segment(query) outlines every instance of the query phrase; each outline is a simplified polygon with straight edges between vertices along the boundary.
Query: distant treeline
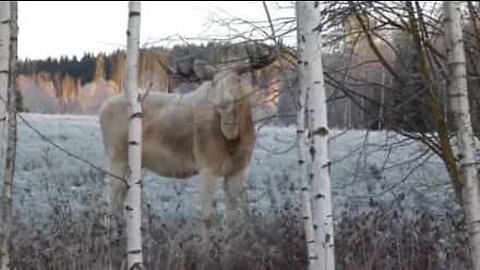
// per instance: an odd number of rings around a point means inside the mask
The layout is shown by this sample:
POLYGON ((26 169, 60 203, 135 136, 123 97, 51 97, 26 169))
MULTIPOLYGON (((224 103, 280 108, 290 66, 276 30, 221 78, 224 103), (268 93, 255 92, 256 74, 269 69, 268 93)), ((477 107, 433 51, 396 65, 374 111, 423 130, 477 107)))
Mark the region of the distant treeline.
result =
MULTIPOLYGON (((70 58, 66 57, 62 57, 59 59, 49 57, 44 60, 31 60, 27 59, 24 61, 19 62, 18 70, 18 74, 23 75, 32 75, 36 73, 45 72, 51 74, 60 73, 63 75, 68 75, 74 78, 78 78, 83 84, 92 80, 95 72, 96 60, 96 56, 90 53, 86 53, 80 60, 75 57, 70 58)), ((111 63, 111 57, 107 63, 111 63)))
MULTIPOLYGON (((121 92, 123 84, 126 55, 124 50, 118 50, 108 54, 100 53, 95 55, 91 53, 86 53, 80 58, 72 57, 49 58, 40 60, 32 60, 28 59, 19 62, 18 69, 21 85, 20 93, 24 96, 24 110, 41 113, 94 113, 102 101, 110 95, 121 92)), ((198 83, 186 80, 180 76, 172 76, 170 71, 175 71, 182 74, 193 74, 193 62, 198 59, 206 61, 219 68, 246 61, 255 60, 274 52, 274 48, 261 43, 251 44, 211 43, 203 45, 178 45, 171 48, 160 47, 144 48, 140 50, 138 64, 138 86, 143 89, 153 89, 153 91, 176 92, 182 93, 192 91, 198 83)), ((263 89, 260 95, 267 96, 272 89, 271 84, 273 80, 279 80, 278 63, 256 72, 251 81, 257 89, 263 89)))
MULTIPOLYGON (((96 79, 96 76, 101 76, 106 80, 110 80, 117 81, 118 72, 123 70, 125 62, 125 51, 118 50, 114 52, 106 55, 102 54, 95 55, 91 53, 85 53, 79 60, 76 56, 71 57, 63 56, 58 59, 49 57, 43 60, 27 60, 19 62, 18 70, 18 74, 25 75, 32 75, 40 73, 45 73, 49 74, 53 77, 57 76, 61 79, 66 76, 80 81, 82 85, 90 82, 96 79)), ((152 67, 156 65, 160 67, 158 60, 162 61, 184 73, 188 73, 192 66, 194 59, 200 59, 205 60, 213 64, 217 64, 237 58, 239 59, 247 57, 247 52, 258 52, 256 45, 242 45, 226 43, 209 43, 206 45, 177 45, 169 49, 162 47, 157 47, 140 50, 139 68, 141 73, 145 71, 149 71, 153 72, 152 67)))

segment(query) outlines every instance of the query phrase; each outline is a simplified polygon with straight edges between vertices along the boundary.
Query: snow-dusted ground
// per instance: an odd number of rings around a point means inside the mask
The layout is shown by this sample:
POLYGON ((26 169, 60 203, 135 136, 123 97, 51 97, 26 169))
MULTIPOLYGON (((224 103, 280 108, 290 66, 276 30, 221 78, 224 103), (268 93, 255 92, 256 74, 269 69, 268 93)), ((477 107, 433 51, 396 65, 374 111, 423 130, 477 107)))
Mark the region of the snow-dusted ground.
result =
MULTIPOLYGON (((331 172, 335 212, 337 214, 346 209, 359 209, 370 204, 379 204, 388 207, 403 207, 407 213, 413 213, 417 210, 426 210, 441 214, 452 210, 455 204, 446 171, 441 161, 431 153, 424 154, 425 149, 420 144, 391 133, 382 132, 344 131, 332 130, 330 148, 330 156, 332 161, 331 172)), ((17 222, 24 224, 48 224, 50 214, 58 210, 52 208, 51 200, 60 200, 69 204, 73 215, 83 207, 95 207, 104 184, 98 174, 87 165, 64 154, 44 141, 19 119, 17 168, 14 191, 14 205, 17 222)), ((249 206, 263 212, 281 209, 288 211, 297 208, 300 196, 297 169, 294 127, 267 127, 260 128, 257 135, 257 145, 247 177, 247 199, 249 206)), ((46 136, 66 149, 102 167, 104 166, 104 156, 98 121, 95 116, 22 114, 28 121, 46 136)), ((153 210, 163 217, 171 215, 196 216, 198 208, 195 178, 184 180, 167 179, 145 172, 145 186, 148 200, 153 210)), ((218 183, 216 194, 216 209, 220 211, 223 207, 221 183, 218 183)))

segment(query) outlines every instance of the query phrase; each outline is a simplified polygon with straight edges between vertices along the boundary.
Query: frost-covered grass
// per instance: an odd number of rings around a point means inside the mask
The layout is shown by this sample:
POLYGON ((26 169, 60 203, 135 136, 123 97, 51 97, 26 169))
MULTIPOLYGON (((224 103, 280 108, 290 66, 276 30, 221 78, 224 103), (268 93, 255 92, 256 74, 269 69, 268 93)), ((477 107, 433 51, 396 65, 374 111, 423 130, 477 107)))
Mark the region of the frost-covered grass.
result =
MULTIPOLYGON (((331 172, 335 207, 338 213, 349 203, 369 203, 373 200, 400 202, 413 209, 426 208, 438 213, 451 210, 453 195, 449 185, 448 176, 441 161, 431 153, 424 154, 425 148, 418 143, 403 138, 392 133, 378 132, 350 131, 347 132, 332 130, 329 153, 332 161, 331 172), (400 196, 403 200, 392 200, 400 196)), ((99 191, 103 183, 91 183, 79 176, 94 170, 87 165, 66 155, 39 138, 35 133, 19 121, 19 132, 17 167, 15 183, 15 205, 26 211, 30 203, 41 209, 47 201, 49 184, 57 183, 74 195, 70 201, 80 208, 82 204, 74 199, 99 191)), ((247 176, 248 200, 252 206, 265 210, 280 208, 286 203, 296 203, 299 196, 299 188, 294 127, 273 127, 265 126, 258 131, 256 148, 247 176)), ((65 149, 78 155, 103 168, 104 164, 103 145, 96 116, 79 116, 26 114, 26 119, 46 136, 65 149)), ((196 177, 185 180, 166 179, 145 171, 145 190, 153 208, 160 213, 171 214, 194 215, 196 203, 194 196, 196 192, 196 177), (171 205, 181 202, 181 212, 171 205)), ((220 203, 216 206, 221 207, 222 190, 220 181, 217 187, 216 198, 220 203)))
MULTIPOLYGON (((421 145, 393 133, 332 130, 329 152, 331 159, 331 177, 333 188, 335 219, 341 231, 338 238, 348 242, 359 235, 348 230, 355 226, 360 226, 353 232, 365 230, 361 235, 368 236, 368 228, 377 228, 361 218, 366 216, 392 220, 393 210, 401 221, 407 227, 427 213, 435 220, 435 229, 440 230, 437 221, 452 219, 458 212, 445 168, 440 160, 421 145), (358 224, 361 220, 364 227, 358 224)), ((101 193, 104 186, 101 173, 59 151, 41 139, 19 120, 17 166, 14 190, 15 240, 34 250, 35 245, 42 246, 43 252, 49 252, 39 243, 30 243, 36 239, 56 239, 62 233, 77 235, 91 235, 103 207, 101 203, 101 193)), ((299 217, 299 188, 294 127, 276 127, 266 126, 258 129, 256 149, 247 176, 247 202, 256 223, 249 223, 250 238, 244 235, 240 239, 248 241, 265 237, 256 249, 264 257, 284 259, 276 266, 284 265, 289 270, 304 264, 301 221, 299 217), (290 253, 286 247, 296 238, 290 253), (264 227, 280 224, 278 230, 264 227), (265 250, 265 245, 273 248, 265 250)), ((145 171, 144 178, 145 199, 149 206, 146 220, 152 229, 148 239, 152 254, 169 259, 174 266, 174 258, 182 258, 182 264, 188 261, 185 245, 181 249, 176 244, 191 241, 186 231, 194 231, 199 209, 195 177, 184 180, 166 179, 145 171), (160 246, 169 244, 168 252, 160 252, 160 246), (169 233, 177 236, 167 241, 169 233)), ((95 116, 82 116, 23 114, 25 118, 42 133, 59 145, 99 166, 104 168, 104 156, 98 121, 95 116)), ((85 249, 88 254, 87 246, 96 246, 96 242, 86 236, 82 241, 64 242, 59 247, 85 249)), ((218 214, 223 210, 223 194, 220 181, 215 196, 215 208, 218 214)), ((349 245, 341 241, 337 253, 345 254, 349 245)), ((220 214, 214 225, 218 229, 222 228, 222 219, 220 214)), ((63 269, 94 269, 87 265, 63 269)), ((250 242, 246 250, 255 251, 255 245, 250 242)), ((349 269, 348 263, 338 263, 349 269)))

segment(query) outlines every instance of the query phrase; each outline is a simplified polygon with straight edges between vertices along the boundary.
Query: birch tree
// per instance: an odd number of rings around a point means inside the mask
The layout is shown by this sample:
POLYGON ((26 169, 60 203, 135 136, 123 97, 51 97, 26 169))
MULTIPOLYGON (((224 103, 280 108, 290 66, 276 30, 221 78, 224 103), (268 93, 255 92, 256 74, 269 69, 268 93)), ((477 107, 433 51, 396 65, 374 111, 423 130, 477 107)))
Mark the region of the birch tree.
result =
MULTIPOLYGON (((9 15, 6 19, 8 26, 9 41, 8 52, 7 86, 8 90, 6 102, 8 116, 6 113, 7 125, 7 136, 6 151, 4 167, 4 181, 2 191, 2 202, 0 210, 0 269, 5 270, 10 269, 9 261, 9 247, 11 228, 12 198, 11 196, 12 192, 15 164, 16 142, 16 75, 17 53, 17 37, 18 33, 17 16, 17 1, 11 1, 9 2, 1 2, 0 8, 4 8, 8 11, 9 15)), ((0 88, 5 88, 5 85, 0 85, 0 88)), ((4 103, 5 99, 2 98, 1 103, 4 103)), ((3 31, 0 31, 0 35, 3 35, 3 31)), ((2 23, 5 20, 0 20, 2 23)))
POLYGON ((127 253, 128 269, 143 269, 141 226, 141 186, 142 188, 141 169, 142 133, 142 110, 139 93, 137 88, 138 74, 138 62, 140 31, 141 5, 139 1, 129 1, 129 8, 127 38, 127 57, 126 61, 125 90, 124 94, 129 103, 129 113, 130 117, 128 141, 128 167, 126 176, 128 183, 124 210, 125 208, 127 243, 127 253))
POLYGON ((299 29, 304 33, 300 38, 303 43, 302 62, 303 67, 299 71, 304 73, 303 77, 307 91, 308 100, 309 136, 311 136, 312 141, 309 152, 311 153, 312 165, 310 175, 312 183, 313 203, 313 222, 315 230, 315 237, 316 247, 318 254, 318 269, 326 270, 334 269, 335 264, 334 257, 334 245, 332 203, 329 171, 330 165, 328 158, 328 142, 329 130, 327 122, 327 109, 325 88, 323 75, 322 56, 322 41, 319 28, 320 22, 320 7, 318 1, 299 1, 298 6, 300 21, 301 25, 299 29))
POLYGON ((305 120, 307 88, 306 81, 304 52, 305 42, 305 22, 306 2, 296 2, 297 37, 297 50, 299 85, 299 91, 297 114, 297 150, 299 169, 299 174, 301 186, 302 214, 302 218, 304 222, 304 226, 306 238, 309 270, 317 269, 318 259, 315 248, 315 234, 313 225, 311 204, 310 197, 310 190, 308 180, 308 173, 306 159, 306 144, 307 140, 305 130, 305 120))
POLYGON ((480 184, 475 166, 474 152, 475 146, 474 136, 471 123, 469 103, 468 101, 466 63, 465 57, 463 36, 462 32, 460 2, 458 1, 444 1, 445 25, 445 32, 447 43, 448 68, 450 77, 448 88, 449 98, 453 118, 458 150, 457 159, 457 165, 459 169, 460 180, 463 185, 462 195, 463 205, 466 214, 466 218, 473 269, 480 270, 480 184))
POLYGON ((7 132, 7 105, 5 101, 7 100, 7 96, 9 69, 9 53, 10 27, 9 23, 10 15, 10 1, 0 1, 0 100, 1 98, 0 105, 0 159, 3 163, 5 155, 5 152, 7 132))

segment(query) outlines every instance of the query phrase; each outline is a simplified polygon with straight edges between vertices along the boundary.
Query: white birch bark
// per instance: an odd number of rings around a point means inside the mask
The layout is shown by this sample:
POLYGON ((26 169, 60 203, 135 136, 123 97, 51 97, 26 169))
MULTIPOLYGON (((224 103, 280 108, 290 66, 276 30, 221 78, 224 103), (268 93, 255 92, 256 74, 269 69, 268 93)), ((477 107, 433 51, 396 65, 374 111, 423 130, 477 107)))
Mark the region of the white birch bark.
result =
POLYGON ((7 134, 7 106, 6 104, 8 88, 8 80, 9 58, 10 29, 9 21, 10 17, 10 1, 0 1, 0 159, 2 163, 5 159, 5 155, 7 134))
POLYGON ((474 135, 472 129, 469 107, 466 75, 466 66, 463 36, 461 24, 461 17, 460 2, 456 1, 444 1, 445 25, 445 33, 447 41, 448 67, 450 75, 450 81, 448 89, 450 104, 453 116, 458 150, 458 164, 460 179, 463 184, 463 189, 462 193, 464 210, 465 210, 471 257, 473 265, 473 269, 480 270, 480 184, 475 166, 474 152, 475 146, 474 135))
POLYGON ((297 48, 299 92, 299 105, 297 111, 297 150, 299 169, 299 175, 301 186, 302 218, 304 222, 304 226, 306 238, 308 262, 308 269, 310 270, 317 269, 318 259, 317 253, 315 247, 315 233, 313 225, 312 212, 310 197, 310 191, 308 177, 308 172, 306 160, 306 143, 307 141, 305 127, 306 102, 307 90, 307 78, 305 72, 305 53, 304 55, 305 39, 304 35, 305 27, 305 22, 306 2, 302 2, 296 1, 296 8, 297 30, 297 48))
POLYGON ((318 256, 318 269, 327 270, 335 269, 334 252, 333 217, 332 208, 331 187, 329 174, 330 162, 328 158, 328 144, 329 130, 327 122, 327 110, 322 61, 322 41, 319 28, 320 23, 320 7, 318 1, 299 2, 305 6, 305 14, 303 18, 305 21, 305 30, 304 65, 306 76, 306 85, 308 93, 308 108, 310 121, 309 134, 312 140, 310 151, 312 162, 312 166, 310 175, 313 189, 312 208, 316 245, 318 256))
POLYGON ((2 191, 0 214, 0 270, 6 270, 10 269, 9 261, 9 247, 11 231, 12 199, 12 192, 14 176, 16 147, 16 75, 17 53, 17 37, 18 33, 17 16, 17 1, 10 1, 8 10, 10 14, 9 25, 10 32, 9 43, 9 63, 8 82, 7 105, 8 116, 7 129, 7 139, 4 172, 4 179, 2 191))
POLYGON ((141 191, 142 183, 141 175, 142 127, 142 109, 137 86, 138 76, 137 78, 139 48, 141 8, 140 2, 136 1, 129 1, 129 11, 127 37, 127 54, 125 84, 125 96, 129 102, 129 112, 130 116, 128 146, 128 163, 127 178, 128 184, 124 211, 125 209, 127 242, 127 262, 129 270, 143 269, 142 248, 141 223, 141 191))

